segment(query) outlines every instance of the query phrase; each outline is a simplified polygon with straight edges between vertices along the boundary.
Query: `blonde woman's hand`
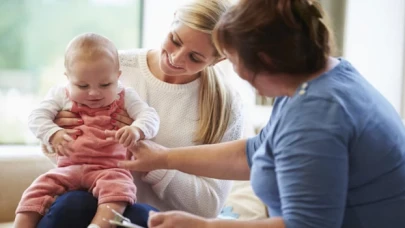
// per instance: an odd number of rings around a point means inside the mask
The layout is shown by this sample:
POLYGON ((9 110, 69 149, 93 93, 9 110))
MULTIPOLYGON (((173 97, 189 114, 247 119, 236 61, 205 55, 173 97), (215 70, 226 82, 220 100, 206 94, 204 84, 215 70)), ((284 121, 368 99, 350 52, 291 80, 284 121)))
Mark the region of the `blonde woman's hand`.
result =
POLYGON ((167 154, 169 153, 169 149, 162 146, 152 141, 146 140, 141 140, 134 146, 127 149, 132 153, 133 160, 119 162, 118 165, 119 167, 135 171, 147 172, 158 169, 168 169, 167 158, 167 154))
POLYGON ((121 109, 117 109, 116 112, 111 115, 112 118, 111 123, 117 128, 115 129, 119 129, 123 127, 131 125, 134 121, 133 119, 129 117, 128 112, 127 114, 126 110, 121 109))
POLYGON ((207 228, 209 222, 205 219, 188 213, 179 211, 160 212, 156 212, 150 211, 148 223, 148 227, 153 228, 207 228))
POLYGON ((73 142, 76 138, 75 134, 76 130, 70 129, 62 129, 53 134, 50 138, 50 142, 56 153, 61 156, 65 156, 69 157, 73 150, 72 146, 73 142))
POLYGON ((60 127, 62 128, 66 128, 78 126, 83 124, 84 123, 80 116, 72 112, 68 111, 60 111, 56 116, 54 120, 54 123, 60 127))

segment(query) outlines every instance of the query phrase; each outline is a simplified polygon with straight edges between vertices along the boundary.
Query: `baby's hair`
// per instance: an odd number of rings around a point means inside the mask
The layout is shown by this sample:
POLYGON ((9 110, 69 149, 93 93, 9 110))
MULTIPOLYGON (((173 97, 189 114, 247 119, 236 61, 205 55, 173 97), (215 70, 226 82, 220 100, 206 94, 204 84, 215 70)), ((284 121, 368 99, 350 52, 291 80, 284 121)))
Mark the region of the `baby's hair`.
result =
POLYGON ((64 66, 68 72, 72 64, 76 61, 92 61, 96 60, 101 57, 111 58, 119 71, 119 60, 117 48, 115 46, 112 41, 105 37, 94 33, 87 33, 76 36, 72 39, 67 46, 65 53, 65 59, 64 66))

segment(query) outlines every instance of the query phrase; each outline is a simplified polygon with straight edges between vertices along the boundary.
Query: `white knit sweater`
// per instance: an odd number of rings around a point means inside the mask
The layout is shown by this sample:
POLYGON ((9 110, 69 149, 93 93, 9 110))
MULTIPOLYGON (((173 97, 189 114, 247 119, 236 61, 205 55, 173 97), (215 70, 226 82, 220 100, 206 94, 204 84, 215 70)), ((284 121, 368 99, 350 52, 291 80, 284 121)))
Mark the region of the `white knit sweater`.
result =
MULTIPOLYGON (((167 147, 178 147, 195 145, 193 138, 198 122, 198 104, 200 80, 198 79, 186 84, 170 84, 157 79, 148 68, 147 55, 148 50, 132 50, 120 51, 120 61, 122 73, 120 80, 126 86, 133 87, 146 102, 158 112, 161 120, 159 132, 153 141, 167 147)), ((173 210, 181 210, 206 217, 214 217, 219 213, 230 190, 231 182, 186 174, 175 170, 155 170, 144 176, 140 173, 133 173, 137 190, 138 203, 146 203, 162 211, 173 210)), ((243 122, 242 113, 242 101, 235 95, 233 102, 230 123, 222 141, 241 139, 243 122)))

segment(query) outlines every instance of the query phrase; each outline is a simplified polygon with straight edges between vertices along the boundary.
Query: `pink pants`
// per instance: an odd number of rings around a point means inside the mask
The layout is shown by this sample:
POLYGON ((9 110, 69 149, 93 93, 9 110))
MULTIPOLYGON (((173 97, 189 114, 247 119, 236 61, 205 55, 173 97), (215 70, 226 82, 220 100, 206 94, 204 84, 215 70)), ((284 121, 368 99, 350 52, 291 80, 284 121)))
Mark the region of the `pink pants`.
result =
POLYGON ((111 202, 127 202, 132 205, 136 199, 136 190, 131 173, 127 170, 119 168, 106 168, 99 165, 71 165, 71 166, 55 168, 42 175, 34 181, 32 185, 24 192, 18 207, 15 213, 26 212, 37 212, 43 216, 56 198, 55 197, 71 190, 86 189, 92 192, 94 196, 98 198, 98 203, 101 204, 111 202))

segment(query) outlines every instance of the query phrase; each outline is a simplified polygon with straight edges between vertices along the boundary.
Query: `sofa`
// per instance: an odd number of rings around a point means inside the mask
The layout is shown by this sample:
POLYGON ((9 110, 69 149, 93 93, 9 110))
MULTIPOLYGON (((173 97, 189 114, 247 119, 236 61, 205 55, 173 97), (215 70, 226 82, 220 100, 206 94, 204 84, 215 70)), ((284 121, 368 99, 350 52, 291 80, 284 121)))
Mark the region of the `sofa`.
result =
MULTIPOLYGON (((50 159, 43 154, 39 146, 0 146, 0 166, 2 170, 0 174, 0 228, 7 228, 12 227, 15 216, 15 210, 23 192, 31 183, 34 179, 54 166, 50 159)), ((224 209, 219 217, 227 219, 258 219, 267 217, 266 207, 255 197, 248 181, 239 181, 234 183, 233 188, 226 202, 224 209)))
POLYGON ((15 210, 23 192, 30 184, 33 180, 41 174, 52 168, 54 165, 46 156, 42 154, 39 146, 0 146, 0 166, 2 170, 0 174, 0 228, 12 227, 13 222, 15 215, 15 210))

